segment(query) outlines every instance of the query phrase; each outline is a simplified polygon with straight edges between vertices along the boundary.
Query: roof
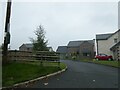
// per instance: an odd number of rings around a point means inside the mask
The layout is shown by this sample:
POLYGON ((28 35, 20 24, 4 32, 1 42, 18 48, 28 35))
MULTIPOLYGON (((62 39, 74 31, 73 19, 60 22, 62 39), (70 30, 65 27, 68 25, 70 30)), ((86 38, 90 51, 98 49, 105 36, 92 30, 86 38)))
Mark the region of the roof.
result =
POLYGON ((53 48, 52 47, 48 47, 47 46, 48 50, 52 50, 53 52, 53 48))
MULTIPOLYGON (((28 48, 33 48, 33 44, 31 43, 25 43, 27 44, 22 44, 20 47, 24 45, 28 48)), ((47 47, 48 49, 52 49, 52 47, 47 47)))
POLYGON ((58 46, 58 47, 56 51, 56 52, 61 53, 67 53, 67 46, 58 46))
POLYGON ((120 29, 118 30, 114 33, 113 34, 113 35, 117 33, 120 33, 120 29))
POLYGON ((96 39, 99 40, 106 40, 114 33, 110 33, 108 34, 100 34, 96 35, 96 39))
POLYGON ((114 33, 102 34, 97 34, 96 37, 97 40, 106 40, 113 35, 119 32, 120 32, 120 29, 118 30, 114 33))
POLYGON ((33 44, 29 43, 30 44, 24 44, 26 47, 31 48, 33 47, 33 44))
POLYGON ((81 45, 81 44, 85 42, 89 42, 90 44, 94 44, 94 40, 85 40, 81 41, 71 41, 68 43, 68 47, 77 47, 81 45))
POLYGON ((120 45, 120 40, 119 42, 115 44, 115 45, 110 48, 110 50, 112 50, 118 45, 120 45))
POLYGON ((47 47, 48 49, 52 49, 52 47, 47 47))

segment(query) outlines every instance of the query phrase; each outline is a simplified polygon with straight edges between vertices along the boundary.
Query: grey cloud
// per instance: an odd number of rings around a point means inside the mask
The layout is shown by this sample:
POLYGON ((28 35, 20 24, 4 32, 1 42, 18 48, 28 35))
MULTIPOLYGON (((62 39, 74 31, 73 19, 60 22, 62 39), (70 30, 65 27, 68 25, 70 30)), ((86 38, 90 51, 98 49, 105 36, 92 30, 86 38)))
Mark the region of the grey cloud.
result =
POLYGON ((46 2, 48 3, 29 3, 31 2, 25 3, 19 3, 15 2, 17 3, 13 3, 12 9, 11 26, 11 33, 12 35, 11 44, 12 49, 18 48, 22 43, 30 42, 29 37, 35 37, 34 33, 33 32, 37 27, 41 23, 44 27, 46 31, 46 38, 49 39, 49 45, 52 46, 53 46, 54 50, 60 45, 67 45, 67 43, 71 40, 89 39, 93 39, 94 38, 96 33, 112 32, 116 31, 117 11, 116 9, 117 3, 87 3, 89 2, 83 3, 58 3, 52 3, 46 2))

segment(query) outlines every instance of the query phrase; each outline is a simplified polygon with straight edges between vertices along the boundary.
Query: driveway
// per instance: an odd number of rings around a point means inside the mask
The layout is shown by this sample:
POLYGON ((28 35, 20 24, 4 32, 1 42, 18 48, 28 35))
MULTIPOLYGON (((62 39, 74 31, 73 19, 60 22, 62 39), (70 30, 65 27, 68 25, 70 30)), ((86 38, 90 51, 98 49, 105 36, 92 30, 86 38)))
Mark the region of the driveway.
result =
POLYGON ((61 60, 61 62, 63 62, 68 65, 68 70, 62 73, 55 76, 49 77, 49 78, 38 81, 32 85, 31 84, 30 88, 118 88, 118 70, 117 68, 101 65, 91 63, 87 63, 78 61, 65 60, 61 60))

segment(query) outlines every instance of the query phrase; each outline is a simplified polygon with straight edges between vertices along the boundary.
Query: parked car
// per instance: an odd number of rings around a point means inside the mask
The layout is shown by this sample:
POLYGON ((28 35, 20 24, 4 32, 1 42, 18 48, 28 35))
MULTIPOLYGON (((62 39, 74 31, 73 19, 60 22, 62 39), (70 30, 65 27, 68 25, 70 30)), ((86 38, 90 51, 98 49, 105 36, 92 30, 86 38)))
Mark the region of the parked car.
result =
POLYGON ((108 61, 113 60, 113 57, 111 55, 101 54, 99 54, 95 56, 95 59, 100 60, 110 60, 108 61))

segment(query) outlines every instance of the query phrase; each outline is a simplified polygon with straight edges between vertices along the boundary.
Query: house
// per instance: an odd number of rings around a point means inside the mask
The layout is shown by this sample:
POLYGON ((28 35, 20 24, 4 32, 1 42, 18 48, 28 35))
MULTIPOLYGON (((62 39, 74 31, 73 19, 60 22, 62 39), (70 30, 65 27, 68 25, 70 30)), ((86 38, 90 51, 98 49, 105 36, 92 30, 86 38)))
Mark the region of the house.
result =
POLYGON ((110 49, 113 53, 114 59, 120 61, 120 41, 117 43, 112 47, 110 49))
POLYGON ((48 47, 48 49, 50 52, 54 52, 54 51, 52 47, 48 47))
MULTIPOLYGON (((19 48, 20 51, 32 51, 33 49, 33 44, 29 43, 25 43, 27 44, 22 44, 19 48)), ((53 52, 53 48, 52 47, 48 47, 48 50, 51 52, 53 52)))
POLYGON ((58 46, 57 50, 55 51, 60 54, 60 59, 66 59, 67 57, 67 46, 58 46))
POLYGON ((95 52, 94 41, 96 40, 84 40, 82 41, 70 41, 67 46, 68 48, 68 57, 72 57, 75 56, 82 59, 83 58, 94 58, 95 52))
POLYGON ((120 37, 120 29, 114 33, 102 34, 97 34, 96 37, 96 42, 97 50, 97 54, 102 53, 109 55, 112 55, 114 59, 118 59, 119 58, 115 58, 117 57, 113 55, 117 55, 114 53, 117 53, 115 49, 117 48, 115 47, 119 47, 120 43, 119 45, 120 37))
POLYGON ((33 47, 33 44, 29 43, 25 44, 22 44, 19 48, 20 51, 32 51, 33 47))

